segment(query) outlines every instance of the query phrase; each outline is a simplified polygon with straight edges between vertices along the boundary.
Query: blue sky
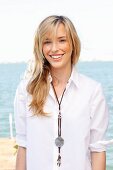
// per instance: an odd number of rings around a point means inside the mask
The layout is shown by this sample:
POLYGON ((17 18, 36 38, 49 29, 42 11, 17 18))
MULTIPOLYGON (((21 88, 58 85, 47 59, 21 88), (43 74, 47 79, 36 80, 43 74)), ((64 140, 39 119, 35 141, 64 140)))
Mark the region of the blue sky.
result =
POLYGON ((65 15, 71 19, 75 26, 78 32, 81 42, 82 46, 81 57, 82 60, 113 60, 113 19, 113 0, 54 0, 0 0, 0 62, 11 62, 28 61, 33 55, 32 50, 33 52, 33 40, 36 29, 41 20, 47 16, 52 14, 65 15))

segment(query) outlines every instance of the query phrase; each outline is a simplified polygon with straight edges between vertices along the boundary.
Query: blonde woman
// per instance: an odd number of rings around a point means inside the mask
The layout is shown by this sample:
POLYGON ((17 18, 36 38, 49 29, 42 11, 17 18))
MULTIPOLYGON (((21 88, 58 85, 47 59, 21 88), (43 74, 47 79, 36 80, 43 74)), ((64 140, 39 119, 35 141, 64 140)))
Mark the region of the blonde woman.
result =
POLYGON ((97 82, 77 72, 75 66, 79 58, 81 45, 80 46, 80 41, 74 26, 70 19, 64 16, 49 16, 41 22, 36 32, 34 46, 35 66, 31 78, 29 79, 22 80, 19 85, 16 92, 14 107, 15 112, 16 138, 19 147, 18 149, 16 165, 16 170, 105 170, 106 164, 105 148, 97 142, 103 140, 108 122, 108 112, 105 100, 100 83, 97 82))

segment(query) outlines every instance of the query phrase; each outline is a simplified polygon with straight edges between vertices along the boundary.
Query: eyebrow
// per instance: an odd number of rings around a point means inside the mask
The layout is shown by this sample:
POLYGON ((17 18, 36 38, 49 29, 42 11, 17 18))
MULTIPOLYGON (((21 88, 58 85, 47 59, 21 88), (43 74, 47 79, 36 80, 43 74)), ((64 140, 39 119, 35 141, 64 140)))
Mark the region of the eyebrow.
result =
POLYGON ((59 39, 66 38, 66 36, 61 36, 59 37, 57 38, 59 39))
POLYGON ((51 38, 47 38, 44 40, 49 40, 51 38))
MULTIPOLYGON (((65 36, 62 36, 58 37, 58 39, 67 38, 67 36, 63 35, 65 36)), ((52 39, 47 37, 44 41, 47 41, 52 39)))

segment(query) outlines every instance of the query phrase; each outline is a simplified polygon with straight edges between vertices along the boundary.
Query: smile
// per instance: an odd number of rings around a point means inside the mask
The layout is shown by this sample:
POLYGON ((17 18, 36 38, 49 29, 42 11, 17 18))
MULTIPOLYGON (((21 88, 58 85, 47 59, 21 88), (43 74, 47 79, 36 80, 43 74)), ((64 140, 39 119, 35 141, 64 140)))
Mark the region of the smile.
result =
POLYGON ((60 59, 64 54, 60 55, 49 55, 51 58, 56 59, 60 59))

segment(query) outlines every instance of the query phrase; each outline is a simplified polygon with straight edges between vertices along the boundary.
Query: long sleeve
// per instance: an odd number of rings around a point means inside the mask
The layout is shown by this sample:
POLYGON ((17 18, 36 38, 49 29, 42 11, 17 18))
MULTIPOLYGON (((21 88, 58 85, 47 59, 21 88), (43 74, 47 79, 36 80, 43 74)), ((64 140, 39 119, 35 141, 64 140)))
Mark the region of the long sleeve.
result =
POLYGON ((26 95, 25 90, 24 83, 25 82, 21 81, 16 91, 16 93, 14 101, 14 111, 15 119, 16 135, 16 141, 19 146, 27 147, 26 146, 26 95))
POLYGON ((91 117, 91 124, 90 135, 91 133, 90 142, 90 150, 92 151, 99 152, 104 151, 106 150, 104 145, 103 145, 98 141, 103 141, 104 139, 108 124, 108 109, 105 99, 101 85, 99 84, 96 89, 93 95, 92 100, 91 117))

